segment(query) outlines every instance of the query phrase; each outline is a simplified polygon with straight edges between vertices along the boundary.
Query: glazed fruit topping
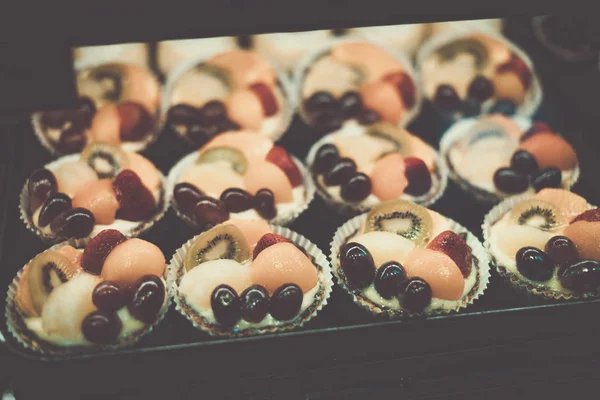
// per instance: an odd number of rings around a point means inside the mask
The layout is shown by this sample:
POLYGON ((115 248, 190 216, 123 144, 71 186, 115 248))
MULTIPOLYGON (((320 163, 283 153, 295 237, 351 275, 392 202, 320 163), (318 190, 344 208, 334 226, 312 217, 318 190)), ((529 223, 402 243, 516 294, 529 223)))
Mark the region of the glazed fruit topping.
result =
POLYGON ((541 170, 532 179, 531 183, 534 189, 538 192, 545 188, 560 188, 562 181, 562 175, 561 170, 555 167, 549 167, 541 170))
POLYGON ((476 100, 471 98, 468 98, 462 102, 462 106, 461 109, 465 117, 472 117, 476 116, 481 113, 481 104, 480 102, 476 100))
POLYGON ((414 83, 412 79, 404 72, 400 72, 396 73, 392 73, 387 75, 383 78, 383 81, 388 82, 394 85, 397 89, 399 94, 407 108, 412 108, 416 102, 416 88, 414 83))
POLYGON ((295 284, 291 283, 280 286, 273 294, 270 303, 270 313, 273 318, 280 321, 285 321, 294 318, 299 312, 301 308, 303 299, 303 293, 300 287, 295 284))
POLYGON ((359 243, 349 242, 342 246, 340 250, 340 265, 349 284, 352 288, 362 289, 370 285, 375 277, 376 269, 373 258, 368 249, 359 243))
POLYGON ((571 223, 572 224, 579 221, 596 222, 600 222, 600 208, 598 208, 594 209, 588 210, 579 215, 572 220, 571 223))
POLYGON ((432 185, 432 181, 430 172, 423 160, 415 157, 409 157, 404 160, 405 164, 405 174, 408 181, 408 185, 405 189, 405 193, 415 196, 419 196, 428 193, 432 185))
POLYGON ((461 106, 461 100, 456 92, 452 86, 446 84, 438 85, 433 101, 435 106, 444 112, 453 112, 458 110, 461 106))
POLYGON ((73 153, 80 152, 86 146, 87 142, 87 138, 78 126, 71 126, 60 134, 58 146, 62 152, 67 153, 73 153))
POLYGON ((71 122, 72 125, 76 125, 82 128, 89 127, 90 124, 96 109, 94 102, 86 96, 79 98, 79 99, 75 108, 64 110, 55 110, 44 113, 41 118, 41 123, 50 128, 58 129, 63 128, 67 122, 71 122))
POLYGON ((363 107, 361 95, 355 91, 350 91, 345 93, 340 97, 339 102, 340 111, 345 118, 353 118, 357 117, 360 113, 363 107))
POLYGON ((263 235, 257 243, 253 253, 253 257, 254 259, 264 250, 269 247, 278 243, 289 243, 290 241, 286 238, 280 235, 273 233, 268 233, 263 235))
POLYGON ((166 295, 165 287, 161 279, 154 275, 144 275, 133 286, 134 290, 133 295, 129 304, 128 309, 132 316, 146 324, 150 324, 155 321, 164 303, 166 295))
POLYGON ((518 55, 513 54, 510 60, 505 63, 498 66, 496 71, 499 73, 503 73, 510 72, 514 73, 518 76, 522 83, 524 88, 528 89, 531 84, 532 80, 532 74, 529 68, 522 59, 517 56, 518 55))
POLYGON ((189 183, 180 183, 175 185, 173 194, 175 201, 182 212, 189 216, 193 216, 196 204, 198 203, 204 194, 202 191, 195 186, 189 183))
POLYGON ((113 182, 113 188, 120 206, 117 215, 119 218, 131 221, 140 221, 145 220, 151 216, 156 210, 156 203, 153 195, 143 183, 138 175, 131 170, 122 170, 116 177, 113 182))
POLYGON ((221 122, 227 118, 227 113, 225 105, 221 101, 217 100, 213 100, 206 103, 202 108, 202 116, 204 121, 209 124, 221 122))
POLYGON ((548 255, 554 264, 560 267, 565 267, 579 261, 579 255, 575 244, 568 238, 564 236, 554 236, 545 244, 545 251, 548 255))
POLYGON ((268 292, 262 285, 254 285, 243 291, 240 297, 241 298, 242 318, 247 321, 257 323, 262 321, 269 311, 270 303, 268 292))
POLYGON ((31 173, 28 182, 28 191, 30 212, 34 212, 39 207, 53 194, 57 192, 57 182, 53 173, 46 169, 37 169, 31 173))
POLYGON ((232 147, 222 146, 214 147, 202 152, 196 161, 197 164, 213 163, 219 161, 227 161, 236 172, 242 175, 246 173, 248 166, 248 159, 241 150, 232 147))
POLYGON ((461 271, 463 277, 467 277, 471 274, 473 260, 471 247, 466 243, 464 239, 453 231, 449 230, 442 232, 437 236, 428 244, 427 248, 433 250, 440 251, 446 254, 454 261, 461 271))
POLYGON ((187 137, 193 142, 195 146, 200 147, 209 141, 216 135, 218 134, 220 130, 219 126, 215 125, 204 125, 198 123, 190 125, 187 130, 187 137))
POLYGON ((178 125, 192 125, 201 121, 202 117, 202 114, 200 110, 194 107, 184 104, 179 104, 171 107, 170 108, 167 113, 167 119, 171 124, 178 125))
POLYGON ((227 285, 220 285, 215 288, 211 296, 211 306, 214 316, 218 323, 224 326, 232 326, 236 324, 241 317, 242 311, 240 298, 233 288, 227 285))
POLYGON ((524 150, 518 150, 512 156, 510 165, 512 169, 522 174, 529 176, 537 172, 539 168, 536 160, 534 156, 530 153, 524 150))
POLYGON ((516 112, 517 106, 512 100, 506 99, 502 99, 497 101, 491 108, 489 112, 492 114, 500 114, 508 116, 513 116, 516 112))
POLYGON ((546 253, 543 251, 534 247, 524 247, 519 249, 516 255, 516 264, 519 272, 526 277, 534 281, 544 282, 548 280, 552 277, 554 268, 552 262, 546 253))
POLYGON ((102 311, 116 311, 125 305, 128 301, 128 297, 125 290, 122 289, 117 283, 109 281, 103 281, 97 285, 92 293, 92 300, 95 306, 102 311))
POLYGON ((55 193, 49 197, 45 202, 42 207, 39 215, 38 224, 40 227, 44 227, 51 223, 58 215, 72 208, 71 198, 63 193, 55 193))
POLYGON ((111 344, 116 342, 121 331, 122 327, 122 323, 117 314, 113 312, 101 311, 94 311, 85 317, 82 323, 82 331, 85 338, 91 342, 99 344, 111 344))
POLYGON ((365 199, 369 196, 371 192, 372 186, 371 180, 368 175, 359 172, 350 177, 347 181, 342 184, 340 195, 345 201, 352 202, 359 202, 365 199))
POLYGON ((213 226, 223 222, 229 219, 229 213, 226 206, 222 200, 203 195, 194 207, 194 212, 195 220, 201 227, 205 228, 213 226))
POLYGON ((399 294, 403 292, 407 282, 407 277, 406 272, 401 264, 394 261, 390 261, 380 266, 376 274, 374 281, 375 290, 385 299, 391 299, 398 296, 399 294))
POLYGON ((95 220, 93 215, 89 210, 82 208, 75 208, 65 211, 54 218, 50 225, 52 231, 57 237, 74 238, 83 238, 89 235, 92 231, 95 224, 95 220))
POLYGON ((276 115, 278 111, 278 105, 277 100, 273 92, 269 86, 261 82, 250 84, 249 89, 255 93, 259 99, 262 106, 265 117, 270 117, 276 115))
POLYGON ((488 79, 482 76, 478 76, 470 83, 468 90, 468 97, 480 102, 482 102, 488 99, 493 96, 494 90, 492 82, 488 79))
POLYGON ((313 164, 312 168, 316 173, 321 174, 326 172, 330 170, 331 168, 340 158, 339 152, 336 146, 332 144, 324 144, 317 150, 313 164))
POLYGON ((263 218, 267 220, 271 220, 277 216, 277 209, 275 205, 275 200, 272 190, 266 189, 261 189, 255 194, 254 199, 254 207, 258 214, 263 218))
POLYGON ((597 290, 600 286, 600 262, 593 260, 582 260, 563 269, 559 270, 558 277, 560 282, 565 288, 581 292, 587 292, 597 290))
POLYGON ((96 275, 100 275, 105 259, 115 247, 126 240, 125 236, 117 230, 113 229, 108 229, 102 231, 88 242, 84 250, 81 261, 82 268, 88 272, 96 275))
POLYGON ((324 176, 324 181, 325 185, 330 186, 334 186, 341 185, 348 181, 351 177, 355 175, 357 168, 356 164, 353 159, 347 158, 342 158, 338 160, 324 176))
POLYGON ((308 98, 304 102, 304 106, 309 113, 315 113, 319 112, 323 110, 329 110, 333 108, 337 107, 337 101, 334 96, 330 93, 325 91, 318 91, 313 94, 308 98))
POLYGON ((232 213, 236 213, 245 211, 251 209, 253 206, 253 196, 245 190, 237 188, 228 188, 221 194, 220 199, 224 204, 227 210, 232 213))
POLYGON ((142 140, 147 133, 151 130, 153 122, 152 117, 146 109, 145 107, 138 103, 130 101, 126 101, 117 105, 117 109, 120 120, 120 137, 122 141, 137 141, 142 140))
POLYGON ((502 167, 497 170, 494 175, 493 180, 495 185, 497 189, 505 193, 510 194, 523 193, 529 186, 529 180, 528 176, 518 172, 511 168, 506 167, 502 167))
POLYGON ((374 124, 380 122, 382 119, 381 115, 375 111, 370 109, 363 109, 357 118, 358 123, 366 126, 374 124))
POLYGON ((188 250, 184 264, 187 271, 205 262, 215 260, 233 260, 240 264, 242 264, 249 260, 251 256, 249 244, 242 231, 236 226, 232 224, 223 224, 214 227, 205 232, 200 235, 188 250))
POLYGON ((432 290, 428 283, 419 278, 411 278, 407 283, 404 291, 400 297, 400 301, 403 307, 404 308, 412 312, 419 312, 426 308, 431 303, 432 295, 432 290))
POLYGON ((297 187, 301 185, 303 180, 302 175, 299 169, 287 151, 283 147, 279 146, 273 146, 267 155, 266 160, 276 165, 282 169, 288 178, 293 188, 297 187))

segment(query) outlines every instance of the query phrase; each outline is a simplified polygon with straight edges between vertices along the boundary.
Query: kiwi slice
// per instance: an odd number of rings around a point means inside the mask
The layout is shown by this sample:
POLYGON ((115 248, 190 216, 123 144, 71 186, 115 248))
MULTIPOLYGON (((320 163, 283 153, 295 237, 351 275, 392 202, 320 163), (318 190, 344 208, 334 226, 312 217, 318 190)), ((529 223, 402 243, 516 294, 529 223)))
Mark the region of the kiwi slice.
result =
POLYGON ((118 103, 123 95, 123 86, 124 66, 116 63, 109 63, 83 71, 78 78, 78 87, 89 97, 105 102, 118 103))
POLYGON ((197 164, 210 163, 221 161, 225 161, 229 162, 234 170, 240 174, 245 174, 248 166, 248 162, 244 154, 240 151, 234 148, 222 146, 223 147, 216 147, 209 149, 202 153, 201 153, 196 162, 197 164))
POLYGON ((222 259, 232 259, 240 263, 244 263, 251 257, 249 244, 242 231, 234 225, 228 224, 222 224, 214 227, 200 235, 188 250, 184 262, 184 266, 187 271, 207 261, 222 259))
POLYGON ((365 232, 376 231, 384 231, 396 233, 412 241, 418 246, 428 242, 431 238, 432 233, 433 221, 427 209, 405 200, 394 200, 379 204, 371 209, 366 218, 365 232))
POLYGON ((449 62, 455 59, 459 54, 464 53, 474 56, 476 69, 481 70, 485 68, 489 60, 488 50, 483 43, 476 39, 472 38, 465 38, 457 40, 451 42, 438 48, 436 52, 442 61, 449 62))
POLYGON ((394 152, 400 152, 403 156, 407 156, 413 153, 412 148, 412 142, 410 134, 404 129, 396 127, 387 123, 378 123, 371 126, 367 129, 367 134, 377 138, 380 138, 391 142, 395 148, 394 152))
POLYGON ((210 75, 221 81, 225 87, 229 90, 233 90, 233 84, 231 74, 226 70, 215 65, 211 65, 206 63, 201 63, 196 66, 195 69, 197 72, 205 74, 210 75))
POLYGON ((100 179, 109 178, 114 178, 122 170, 126 168, 127 155, 124 151, 117 147, 102 143, 95 142, 86 146, 81 154, 81 160, 86 162, 91 168, 95 170, 100 179))
POLYGON ((518 204, 510 211, 510 219, 520 225, 525 225, 534 227, 543 230, 551 230, 562 224, 564 221, 560 209, 553 204, 543 200, 535 199, 531 199, 518 204))
POLYGON ((78 267, 72 264, 67 257, 55 251, 50 250, 40 254, 33 259, 26 270, 29 293, 33 307, 38 314, 41 314, 43 306, 53 289, 63 283, 68 281, 76 274, 78 267))

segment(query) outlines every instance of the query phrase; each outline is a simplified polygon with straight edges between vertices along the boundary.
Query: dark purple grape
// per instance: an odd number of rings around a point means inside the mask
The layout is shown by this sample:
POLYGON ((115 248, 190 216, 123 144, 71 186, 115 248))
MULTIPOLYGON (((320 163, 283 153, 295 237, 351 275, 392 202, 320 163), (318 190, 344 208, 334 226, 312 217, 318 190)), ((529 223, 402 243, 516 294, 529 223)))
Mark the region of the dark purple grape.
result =
POLYGON ((493 96, 494 92, 494 88, 492 82, 488 79, 480 75, 475 77, 469 86, 468 91, 468 97, 476 100, 482 102, 488 99, 493 96))
POLYGON ((534 281, 544 282, 550 279, 553 274, 554 266, 547 254, 541 250, 534 247, 524 247, 519 249, 516 255, 516 265, 519 272, 524 276, 534 281))
POLYGON ((93 214, 88 210, 84 208, 73 208, 62 213, 53 219, 50 225, 52 232, 56 234, 58 237, 73 238, 82 238, 88 236, 92 231, 95 224, 95 220, 93 214))
POLYGON ((220 199, 225 205, 228 211, 234 213, 242 212, 247 210, 253 208, 253 196, 245 190, 238 188, 228 188, 221 194, 220 199))
POLYGON ((224 119, 217 124, 217 129, 218 133, 241 130, 241 127, 239 125, 232 121, 228 119, 224 119))
POLYGON ((58 215, 72 208, 72 203, 71 198, 67 195, 63 193, 55 193, 49 197, 43 205, 40 212, 38 220, 38 224, 40 227, 44 227, 51 223, 58 215))
POLYGON ((215 318, 219 324, 226 326, 232 326, 236 324, 241 317, 242 311, 240 298, 237 294, 234 289, 227 285, 220 285, 213 290, 211 297, 211 305, 215 318))
POLYGON ((217 124, 205 125, 200 123, 196 123, 189 126, 186 133, 187 137, 193 142, 195 146, 201 147, 219 133, 219 128, 217 124))
POLYGON ((277 214, 277 208, 276 210, 274 195, 272 191, 268 189, 260 189, 255 195, 253 201, 255 209, 262 218, 269 220, 275 218, 277 214))
POLYGON ((57 182, 55 177, 51 171, 42 168, 34 171, 31 174, 28 181, 28 191, 30 212, 34 212, 39 207, 53 194, 57 192, 57 182))
POLYGON ((385 299, 391 299, 398 296, 399 294, 403 292, 407 281, 407 275, 402 265, 395 261, 389 261, 378 268, 374 281, 374 286, 378 293, 385 299))
POLYGON ((311 124, 320 135, 324 135, 338 130, 343 126, 344 120, 343 116, 337 113, 329 112, 324 112, 317 114, 311 118, 311 124))
POLYGON ((517 107, 515 103, 511 100, 503 99, 498 101, 491 107, 490 112, 492 114, 500 114, 508 116, 511 116, 515 114, 517 107))
POLYGON ((99 311, 94 311, 85 317, 82 323, 82 332, 85 338, 91 342, 99 344, 111 344, 116 342, 122 328, 122 323, 117 314, 113 312, 99 311))
POLYGON ((479 115, 481 112, 481 103, 480 103, 476 100, 469 98, 466 99, 466 100, 462 102, 461 110, 465 117, 473 117, 479 115))
POLYGON ((427 282, 420 278, 411 278, 406 285, 404 292, 399 297, 402 307, 411 312, 420 312, 431 303, 432 296, 432 292, 431 288, 427 282))
POLYGON ((457 94, 455 90, 452 86, 446 84, 438 85, 433 101, 435 106, 440 110, 444 112, 450 112, 457 111, 461 105, 461 101, 457 94))
POLYGON ((422 159, 415 157, 409 157, 405 159, 405 175, 408 181, 408 185, 405 189, 405 193, 414 196, 422 196, 430 191, 432 184, 432 178, 428 167, 422 159))
POLYGON ((332 144, 328 143, 323 145, 317 150, 313 164, 313 169, 317 174, 322 174, 328 171, 340 158, 338 150, 336 146, 332 144))
POLYGON ((531 183, 534 188, 537 192, 545 188, 560 188, 562 181, 562 174, 560 169, 555 167, 549 167, 541 170, 532 179, 531 183))
POLYGON ((253 285, 245 290, 241 295, 242 318, 247 321, 257 323, 263 320, 269 310, 269 296, 267 291, 263 286, 257 285, 253 285))
POLYGON ((173 195, 176 202, 180 210, 187 215, 192 216, 194 215, 196 205, 201 199, 205 195, 202 191, 195 186, 189 183, 178 183, 174 188, 173 195))
POLYGON ((353 118, 358 116, 362 110, 362 97, 358 92, 354 91, 350 91, 343 94, 339 101, 339 105, 341 113, 345 118, 353 118))
POLYGON ((356 171, 356 163, 352 159, 348 158, 341 158, 333 165, 329 171, 324 174, 324 181, 325 185, 330 186, 334 186, 341 185, 348 181, 351 177, 355 175, 356 171))
POLYGON ((206 196, 202 196, 200 200, 196 204, 194 208, 195 221, 204 227, 216 225, 229 219, 229 213, 225 205, 221 200, 206 196))
POLYGON ((362 173, 357 173, 348 180, 348 181, 342 184, 341 191, 341 197, 345 200, 349 202, 358 202, 363 200, 369 196, 371 192, 372 187, 371 180, 366 174, 362 173))
POLYGON ((70 119, 69 113, 64 110, 50 110, 52 111, 47 111, 40 115, 40 120, 41 124, 45 127, 49 128, 58 129, 62 128, 65 123, 70 119))
POLYGON ((203 114, 200 110, 192 106, 184 104, 179 104, 174 106, 170 107, 167 113, 167 120, 169 124, 176 125, 191 125, 198 124, 202 119, 203 114))
POLYGON ((511 168, 516 171, 522 174, 530 176, 531 175, 538 170, 538 165, 536 160, 534 156, 530 153, 524 150, 517 150, 513 155, 511 159, 511 168))
POLYGON ((202 116, 202 121, 207 125, 218 124, 218 123, 227 119, 227 112, 224 103, 218 100, 213 100, 208 102, 203 106, 201 110, 202 116))
POLYGON ((124 306, 127 302, 127 295, 125 292, 117 283, 109 281, 103 281, 96 286, 92 293, 92 300, 94 305, 99 309, 103 311, 115 311, 124 306))
POLYGON ((381 117, 376 111, 369 109, 363 109, 359 114, 357 118, 358 123, 362 125, 371 125, 381 121, 381 117))
POLYGON ((308 113, 318 113, 322 111, 337 107, 337 101, 334 96, 330 93, 325 91, 318 91, 313 94, 308 98, 304 102, 304 106, 308 113))
POLYGON ((96 112, 96 108, 95 104, 93 100, 87 97, 83 96, 78 101, 75 109, 72 110, 72 114, 71 119, 73 125, 78 125, 84 128, 89 127, 91 123, 96 112))
POLYGON ((516 171, 511 168, 504 167, 498 169, 495 173, 493 179, 495 185, 497 189, 505 193, 512 194, 521 193, 525 191, 529 186, 529 180, 527 176, 516 171))
POLYGON ((58 147, 62 153, 68 154, 69 153, 74 153, 81 152, 85 146, 87 142, 87 138, 85 134, 85 131, 75 127, 71 127, 61 133, 58 145, 58 147))
POLYGON ((152 275, 144 275, 133 285, 134 292, 128 307, 130 314, 137 319, 147 324, 153 323, 156 319, 164 303, 166 292, 163 282, 158 276, 152 275))
POLYGON ((299 312, 301 308, 303 297, 303 293, 300 287, 293 283, 285 284, 279 287, 273 294, 270 301, 270 315, 277 320, 282 321, 293 319, 299 312))
POLYGON ((362 244, 350 242, 342 246, 340 250, 340 265, 347 279, 350 286, 354 288, 361 289, 369 286, 375 277, 376 269, 373 258, 370 253, 362 244))
POLYGON ((560 270, 558 274, 559 280, 564 287, 568 289, 583 292, 596 291, 600 286, 600 262, 593 260, 583 260, 560 270))
POLYGON ((545 251, 548 255, 554 264, 560 267, 564 267, 576 263, 580 258, 575 244, 568 238, 564 236, 554 236, 545 244, 545 251))

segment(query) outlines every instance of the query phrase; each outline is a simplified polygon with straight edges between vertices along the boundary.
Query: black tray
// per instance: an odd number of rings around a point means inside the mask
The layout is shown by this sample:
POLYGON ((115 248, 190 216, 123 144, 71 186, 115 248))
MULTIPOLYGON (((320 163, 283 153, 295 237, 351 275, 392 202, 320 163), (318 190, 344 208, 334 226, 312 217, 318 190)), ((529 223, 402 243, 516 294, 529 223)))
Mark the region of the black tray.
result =
MULTIPOLYGON (((196 330, 174 310, 170 310, 166 320, 147 338, 131 349, 114 353, 78 356, 65 360, 44 360, 20 347, 7 331, 3 316, 0 326, 0 376, 9 376, 18 396, 36 398, 50 394, 59 398, 81 397, 80 393, 107 394, 119 393, 120 398, 154 397, 187 398, 191 393, 208 398, 360 398, 393 394, 394 398, 459 393, 464 398, 481 398, 481 390, 502 394, 513 388, 502 383, 510 380, 516 385, 534 385, 538 394, 549 388, 548 383, 597 378, 595 363, 600 363, 596 338, 600 329, 597 316, 599 301, 533 305, 518 297, 493 273, 490 284, 484 296, 472 306, 456 315, 404 322, 375 322, 336 287, 328 304, 305 328, 296 332, 242 339, 218 340, 196 330), (556 367, 559 360, 561 374, 557 377, 541 373, 547 365, 556 367), (584 359, 586 368, 575 368, 584 359)), ((594 204, 600 204, 600 188, 595 174, 599 171, 597 138, 593 140, 600 118, 577 107, 576 93, 563 85, 566 80, 578 81, 577 76, 593 77, 589 85, 600 87, 600 74, 594 64, 569 65, 558 62, 536 43, 527 20, 509 21, 508 36, 526 50, 535 62, 545 92, 545 100, 537 116, 564 134, 578 151, 583 175, 574 190, 594 204)), ((51 160, 49 153, 38 143, 27 120, 12 121, 1 126, 0 203, 0 239, 2 244, 0 282, 2 298, 17 269, 45 247, 19 220, 17 209, 19 193, 28 173, 51 160)), ((321 200, 317 199, 290 228, 308 237, 327 253, 334 230, 345 221, 329 212, 321 200)), ((451 182, 444 196, 432 208, 458 221, 480 236, 482 218, 489 208, 479 206, 451 182)), ((167 257, 194 234, 170 211, 145 237, 160 246, 167 257)), ((165 173, 189 148, 171 134, 164 134, 145 154, 165 173)), ((448 125, 427 107, 409 129, 435 145, 448 125)), ((280 143, 302 160, 314 139, 305 125, 297 119, 280 143)))

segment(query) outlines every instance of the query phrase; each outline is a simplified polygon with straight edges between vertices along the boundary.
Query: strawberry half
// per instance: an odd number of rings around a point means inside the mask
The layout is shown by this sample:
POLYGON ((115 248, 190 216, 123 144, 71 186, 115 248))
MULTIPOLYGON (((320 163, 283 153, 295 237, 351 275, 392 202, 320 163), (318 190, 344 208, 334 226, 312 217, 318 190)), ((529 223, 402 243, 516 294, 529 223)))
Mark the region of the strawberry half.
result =
POLYGON ((116 105, 120 120, 120 137, 122 141, 139 141, 149 132, 152 126, 152 119, 149 113, 141 104, 134 102, 126 102, 116 105))
POLYGON ((286 243, 290 242, 288 239, 280 235, 272 233, 267 233, 261 237, 257 243, 253 252, 253 260, 265 249, 269 247, 278 243, 286 243))
POLYGON ((398 91, 407 109, 408 108, 412 108, 416 101, 416 88, 414 83, 410 76, 404 72, 398 72, 396 73, 391 73, 387 75, 383 78, 384 81, 392 84, 398 91))
POLYGON ((596 209, 587 210, 576 217, 571 221, 571 225, 572 224, 579 221, 594 222, 600 222, 600 208, 596 208, 596 209))
POLYGON ((510 72, 514 73, 518 76, 522 83, 525 90, 527 90, 531 84, 532 80, 532 74, 529 68, 522 59, 517 56, 518 55, 513 54, 510 60, 505 63, 498 66, 496 71, 499 73, 505 73, 510 72))
POLYGON ((249 86, 249 89, 255 93, 259 99, 266 117, 270 117, 276 114, 278 110, 278 105, 277 100, 271 88, 267 85, 261 82, 255 83, 249 86))
POLYGON ((429 249, 442 252, 449 256, 457 265, 465 278, 471 273, 472 265, 472 250, 461 236, 449 230, 448 230, 441 233, 432 240, 427 247, 429 249))
POLYGON ((116 246, 126 240, 125 236, 120 231, 113 229, 108 229, 102 231, 87 243, 81 259, 81 267, 88 272, 96 275, 100 275, 105 259, 116 246))
POLYGON ((156 203, 153 195, 142 182, 139 176, 132 170, 126 169, 119 173, 115 178, 113 182, 113 188, 120 206, 117 212, 117 218, 133 221, 141 221, 150 217, 156 211, 156 203))
POLYGON ((273 146, 267 155, 266 160, 276 165, 282 169, 288 178, 292 187, 296 187, 302 184, 302 175, 300 171, 287 151, 283 147, 277 146, 273 146))

